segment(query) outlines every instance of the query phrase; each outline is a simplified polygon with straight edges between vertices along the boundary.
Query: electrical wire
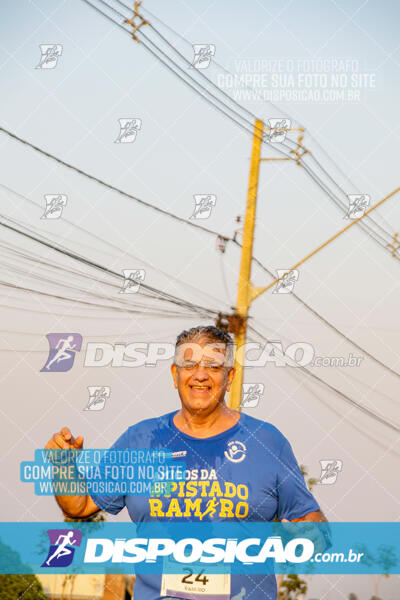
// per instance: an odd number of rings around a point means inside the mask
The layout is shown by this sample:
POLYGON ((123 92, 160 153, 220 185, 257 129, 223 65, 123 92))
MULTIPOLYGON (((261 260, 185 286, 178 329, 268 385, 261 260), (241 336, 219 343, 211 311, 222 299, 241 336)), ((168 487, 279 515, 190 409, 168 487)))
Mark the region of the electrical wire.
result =
MULTIPOLYGON (((115 305, 85 302, 85 303, 101 308, 120 311, 129 313, 131 312, 137 314, 146 314, 148 310, 148 306, 144 304, 141 308, 138 304, 131 304, 122 301, 122 298, 114 298, 78 287, 66 284, 65 281, 60 282, 54 279, 35 274, 34 279, 38 281, 72 290, 74 292, 82 293, 95 298, 113 302, 115 305), (140 308, 146 309, 141 311, 140 308)), ((186 315, 186 313, 179 313, 164 309, 156 312, 160 316, 179 316, 181 317, 186 315)), ((26 269, 13 266, 10 270, 13 274, 17 273, 26 278, 27 276, 26 269)), ((1 284, 23 290, 24 288, 28 291, 40 293, 40 291, 21 287, 9 282, 0 281, 1 284)), ((81 297, 79 300, 64 296, 62 298, 67 301, 71 300, 76 301, 83 301, 81 297)), ((58 294, 56 298, 61 298, 58 294)))
MULTIPOLYGON (((390 367, 357 343, 353 339, 349 338, 346 334, 330 322, 307 303, 303 300, 292 290, 291 296, 299 302, 308 310, 322 322, 338 334, 357 349, 395 376, 400 377, 400 373, 399 373, 390 367)), ((265 272, 272 278, 275 279, 275 275, 263 264, 257 258, 253 258, 254 262, 265 272)))
MULTIPOLYGON (((366 414, 370 417, 395 431, 400 431, 400 427, 399 425, 388 420, 383 416, 362 405, 340 390, 315 374, 305 367, 294 361, 297 369, 306 375, 321 383, 341 397, 345 401, 366 414)), ((248 328, 254 333, 267 343, 271 342, 253 326, 249 324, 248 328)), ((275 351, 279 352, 278 347, 275 351)))
MULTIPOLYGON (((148 208, 163 214, 175 220, 204 231, 215 235, 219 235, 214 231, 202 225, 189 221, 161 208, 140 199, 102 180, 101 179, 86 172, 77 167, 70 164, 63 160, 20 137, 0 125, 0 131, 7 134, 10 137, 30 147, 40 153, 70 169, 112 190, 148 208)), ((230 240, 226 236, 221 236, 227 241, 230 240)))
MULTIPOLYGON (((55 244, 39 238, 23 231, 7 223, 0 221, 0 226, 20 234, 28 238, 64 255, 79 261, 87 265, 95 268, 103 272, 114 276, 124 280, 123 275, 98 263, 94 262, 67 249, 55 244)), ((209 316, 217 316, 219 311, 213 309, 209 309, 184 300, 172 295, 164 292, 141 282, 139 293, 146 296, 146 291, 148 292, 147 295, 158 300, 169 302, 201 314, 206 314, 209 316)), ((4 215, 0 215, 2 217, 8 219, 4 215)))
MULTIPOLYGON (((143 266, 149 267, 159 273, 178 284, 194 291, 198 294, 202 294, 206 299, 222 303, 222 301, 218 298, 209 293, 202 290, 164 271, 163 270, 142 258, 135 256, 129 251, 123 250, 118 246, 107 239, 96 234, 90 231, 76 223, 65 218, 62 214, 60 219, 71 226, 98 241, 124 254, 124 255, 132 258, 143 266)), ((0 182, 0 187, 26 201, 42 210, 44 209, 40 204, 32 200, 26 196, 12 189, 0 182)))
MULTIPOLYGON (((215 84, 199 69, 198 74, 207 81, 230 101, 247 113, 253 120, 257 118, 257 116, 239 103, 227 93, 215 84)), ((319 160, 315 157, 314 153, 307 149, 307 153, 310 157, 338 189, 346 196, 348 196, 344 190, 323 166, 319 160)), ((153 31, 178 55, 188 64, 191 64, 181 52, 174 46, 169 41, 161 32, 150 23, 148 23, 149 28, 153 31)), ((140 9, 148 13, 165 27, 181 39, 187 44, 193 47, 189 40, 174 30, 173 28, 166 24, 149 10, 144 7, 140 9)), ((316 139, 308 132, 309 137, 316 143, 328 158, 347 180, 353 189, 355 187, 347 175, 340 168, 326 151, 322 147, 316 139)), ((388 235, 391 241, 393 238, 393 233, 389 232, 382 227, 371 217, 367 218, 386 235, 388 235)), ((284 112, 278 107, 269 101, 269 104, 290 120, 294 121, 292 116, 284 112)), ((214 59, 213 63, 228 74, 232 74, 214 59)), ((130 7, 120 0, 114 0, 120 4, 130 11, 130 7)), ((289 143, 296 144, 289 137, 285 139, 289 143)), ((342 202, 342 209, 346 211, 347 209, 346 205, 342 202)), ((246 89, 254 90, 245 84, 246 89)), ((282 145, 286 146, 285 141, 282 145)), ((301 128, 305 128, 300 125, 301 128)))
MULTIPOLYGON (((70 301, 92 307, 109 310, 113 310, 130 314, 130 313, 143 315, 143 311, 119 307, 114 307, 107 305, 87 301, 80 298, 71 298, 64 296, 30 288, 25 286, 23 287, 9 282, 1 281, 0 279, 0 285, 4 287, 36 294, 64 301, 70 301)), ((148 315, 162 317, 168 316, 169 317, 177 317, 181 318, 186 315, 182 314, 172 313, 171 314, 167 313, 153 312, 146 311, 145 314, 148 315)))
MULTIPOLYGON (((0 131, 2 131, 12 138, 51 159, 56 161, 86 177, 114 191, 118 191, 122 195, 136 201, 145 206, 190 226, 212 235, 221 237, 224 241, 230 241, 240 248, 243 246, 234 238, 225 236, 215 231, 211 230, 191 221, 186 220, 147 202, 140 200, 134 196, 101 180, 96 177, 91 175, 79 168, 67 163, 61 159, 20 137, 0 126, 0 131)), ((344 338, 356 348, 396 376, 400 376, 400 374, 392 369, 350 338, 341 330, 331 323, 296 294, 292 292, 293 297, 329 327, 344 338)), ((274 279, 275 277, 270 269, 269 269, 257 258, 253 256, 252 260, 256 264, 274 279)))
MULTIPOLYGON (((400 431, 400 427, 387 420, 382 416, 362 405, 357 402, 340 390, 314 374, 304 367, 299 365, 298 364, 299 369, 304 373, 326 386, 340 396, 340 397, 377 421, 387 426, 396 431, 400 431)), ((21 231, 10 225, 0 222, 0 225, 25 236, 33 240, 43 244, 78 260, 82 260, 82 258, 70 252, 67 253, 63 250, 58 249, 57 247, 35 238, 27 233, 21 231)), ((118 276, 120 275, 106 268, 91 262, 84 259, 84 262, 118 276)), ((260 332, 251 325, 249 325, 249 329, 254 333, 260 337, 266 342, 269 341, 260 332)), ((42 295, 55 297, 61 299, 65 299, 65 298, 39 291, 42 295)), ((18 286, 11 284, 5 284, 2 281, 2 285, 13 288, 18 288, 18 286)), ((93 304, 83 301, 81 301, 85 304, 93 304)))

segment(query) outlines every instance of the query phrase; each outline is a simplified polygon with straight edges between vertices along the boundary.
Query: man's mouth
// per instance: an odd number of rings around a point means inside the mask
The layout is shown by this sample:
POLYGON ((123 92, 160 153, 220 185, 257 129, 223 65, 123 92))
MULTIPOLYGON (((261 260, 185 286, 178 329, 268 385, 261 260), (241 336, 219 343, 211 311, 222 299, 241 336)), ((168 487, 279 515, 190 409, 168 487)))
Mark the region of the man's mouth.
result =
POLYGON ((211 388, 211 386, 204 386, 196 385, 192 385, 189 387, 193 390, 200 391, 209 391, 211 388))

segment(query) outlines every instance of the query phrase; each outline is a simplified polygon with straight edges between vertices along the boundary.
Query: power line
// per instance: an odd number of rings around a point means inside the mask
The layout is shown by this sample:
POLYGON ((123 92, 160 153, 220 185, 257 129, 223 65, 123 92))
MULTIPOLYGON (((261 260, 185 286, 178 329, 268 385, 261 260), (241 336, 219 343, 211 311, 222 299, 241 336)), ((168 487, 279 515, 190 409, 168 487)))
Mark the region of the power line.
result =
MULTIPOLYGON (((301 371, 312 377, 321 383, 325 385, 330 389, 340 395, 341 397, 367 414, 374 417, 375 419, 397 431, 400 429, 397 425, 392 424, 366 407, 364 407, 330 384, 312 373, 307 369, 303 367, 300 367, 301 371)), ((39 239, 12 226, 5 223, 0 222, 0 225, 53 249, 77 260, 83 260, 84 263, 116 276, 121 277, 118 273, 114 272, 107 268, 82 258, 82 257, 56 247, 55 245, 39 239)), ((65 298, 43 292, 39 292, 36 290, 28 290, 48 296, 50 296, 65 300, 65 298)), ((251 325, 249 328, 267 342, 269 341, 251 325)), ((5 286, 17 288, 18 286, 1 282, 5 286)), ((201 307, 195 307, 200 308, 204 311, 209 312, 208 309, 204 309, 201 307)), ((85 304, 92 304, 92 303, 81 301, 85 304)))
MULTIPOLYGON (((239 103, 227 93, 220 88, 201 71, 199 69, 197 73, 222 94, 233 103, 253 118, 253 120, 258 117, 239 103)), ((313 153, 307 149, 307 153, 330 180, 345 196, 346 194, 344 190, 323 166, 313 153)), ((174 46, 170 43, 168 39, 164 36, 150 23, 147 25, 178 55, 188 64, 191 64, 181 52, 174 46)), ((148 13, 163 25, 186 43, 192 47, 191 42, 168 25, 146 8, 141 8, 148 13)), ((322 147, 314 137, 308 133, 308 134, 314 141, 353 187, 353 184, 346 174, 339 167, 332 158, 322 147)), ((387 231, 378 223, 369 216, 368 220, 373 223, 392 241, 393 233, 387 231)), ((269 102, 276 110, 280 110, 283 115, 292 120, 294 119, 271 102, 269 102)), ((213 58, 213 63, 227 73, 231 73, 221 65, 213 58)), ((114 0, 129 10, 131 9, 125 3, 120 0, 114 0)), ((342 209, 346 210, 347 208, 343 202, 339 199, 342 209)), ((295 144, 288 138, 286 138, 287 142, 295 144)), ((246 85, 244 87, 248 89, 254 90, 246 85)), ((365 223, 359 223, 360 226, 365 226, 365 223)), ((283 141, 282 145, 287 146, 283 141)), ((144 36, 142 31, 139 33, 144 36)))
MULTIPOLYGON (((125 278, 119 273, 102 265, 70 251, 55 244, 39 238, 23 231, 7 223, 0 221, 0 225, 8 229, 26 237, 64 255, 79 261, 87 265, 95 268, 109 275, 112 275, 121 279, 125 278)), ((140 287, 149 292, 151 298, 169 302, 201 314, 206 314, 209 316, 217 316, 219 311, 206 308, 184 300, 170 294, 164 292, 141 282, 140 287)), ((146 295, 142 290, 141 295, 146 295)), ((4 215, 0 215, 5 219, 4 215)))
MULTIPOLYGON (((336 197, 326 184, 322 181, 302 159, 299 159, 299 163, 305 170, 314 182, 334 203, 340 210, 346 208, 343 202, 336 197)), ((209 101, 206 97, 183 78, 142 41, 145 48, 180 79, 190 87, 203 98, 209 101)), ((389 237, 387 241, 376 232, 369 227, 364 223, 359 223, 362 228, 369 233, 369 235, 383 247, 386 249, 388 241, 391 241, 392 236, 386 232, 389 237)), ((195 81, 197 85, 206 90, 209 95, 216 99, 225 107, 232 112, 237 115, 238 113, 232 109, 210 92, 193 78, 185 73, 186 76, 195 81)), ((248 133, 251 133, 251 130, 244 126, 221 109, 212 102, 209 102, 218 110, 227 116, 248 133)), ((141 31, 139 35, 148 41, 160 52, 165 56, 167 56, 164 52, 141 31)), ((275 150, 287 158, 294 160, 289 154, 284 152, 279 148, 275 146, 275 150)), ((183 72, 183 69, 174 61, 169 57, 167 57, 173 65, 183 72)), ((239 117, 243 119, 250 128, 253 125, 243 117, 239 117)), ((260 132, 261 141, 266 144, 267 142, 260 132)), ((330 176, 320 164, 320 166, 330 178, 330 176)), ((99 1, 109 6, 104 0, 99 1)), ((211 81, 206 78, 210 83, 216 87, 211 81)), ((128 31, 125 28, 121 27, 124 31, 128 31)), ((191 62, 185 61, 189 64, 191 62)), ((282 145, 285 146, 284 142, 282 145)))
MULTIPOLYGON (((209 103, 248 133, 253 133, 246 127, 211 101, 181 76, 169 65, 162 59, 146 44, 142 42, 143 46, 158 60, 163 64, 182 81, 209 103)), ((325 193, 340 207, 340 202, 318 176, 317 177, 308 166, 300 160, 301 165, 319 187, 325 193)), ((388 245, 385 240, 364 223, 360 222, 358 224, 366 231, 368 231, 371 238, 386 250, 388 245), (381 241, 375 238, 377 234, 381 241)), ((131 35, 129 31, 120 24, 87 0, 82 0, 87 4, 121 29, 129 35, 131 35)), ((188 224, 212 233, 218 235, 202 225, 196 225, 169 212, 162 209, 157 209, 158 211, 188 224)), ((0 127, 0 131, 3 131, 12 137, 27 144, 46 155, 46 152, 41 150, 32 144, 30 144, 4 128, 0 127)), ((84 172, 60 159, 53 156, 58 162, 84 175, 84 172)), ((130 194, 124 193, 125 195, 130 198, 150 208, 154 208, 154 206, 135 197, 130 194)), ((106 184, 98 178, 86 173, 87 176, 99 183, 106 184)), ((286 157, 292 159, 292 157, 278 148, 274 149, 286 157)), ((104 4, 122 16, 125 16, 102 0, 99 0, 104 4)), ((120 193, 124 192, 113 186, 107 183, 106 186, 120 193)), ((221 101, 216 99, 221 103, 229 110, 232 110, 221 101)), ((230 239, 225 236, 221 236, 226 242, 230 239)), ((180 68, 177 64, 169 58, 173 64, 180 68)), ((157 48, 154 42, 150 42, 157 48)), ((190 75, 189 77, 194 81, 195 81, 190 75)), ((261 140, 265 143, 265 139, 261 140)), ((389 241, 392 241, 391 236, 389 241)), ((247 122, 250 126, 252 125, 247 122)), ((211 93, 207 90, 209 94, 211 93)))
MULTIPOLYGON (((118 246, 107 239, 96 234, 90 231, 76 223, 65 218, 64 215, 60 215, 62 220, 78 230, 108 246, 120 252, 123 252, 124 256, 129 256, 135 260, 163 275, 169 279, 167 280, 173 280, 178 284, 194 291, 198 294, 201 294, 209 300, 212 300, 221 303, 222 301, 208 292, 206 292, 166 272, 147 261, 134 255, 129 251, 123 250, 118 246)), ((0 182, 0 186, 9 192, 19 197, 33 205, 43 210, 42 205, 32 200, 26 196, 12 189, 0 182)), ((188 221, 187 224, 193 224, 188 221)))
MULTIPOLYGON (((303 300, 292 290, 291 295, 322 322, 333 330, 356 348, 378 364, 394 375, 400 378, 400 373, 399 373, 380 360, 350 338, 342 331, 330 322, 307 303, 303 300)), ((265 272, 272 278, 275 279, 275 275, 264 265, 257 258, 253 257, 254 262, 265 272)))
MULTIPOLYGON (((400 431, 400 426, 395 423, 393 423, 377 413, 359 403, 343 392, 323 379, 319 377, 303 366, 299 365, 296 360, 294 361, 301 372, 321 383, 337 394, 348 403, 357 408, 372 418, 379 422, 396 431, 400 431)), ((249 329, 264 341, 269 343, 269 340, 258 331, 253 326, 249 325, 249 329)), ((278 353, 279 349, 277 349, 278 353)))
MULTIPOLYGON (((91 305, 113 310, 143 314, 148 313, 148 305, 144 305, 140 306, 140 303, 130 304, 122 300, 122 298, 114 298, 106 295, 80 288, 80 287, 66 284, 65 281, 60 282, 53 278, 52 279, 33 273, 33 279, 46 283, 51 283, 57 287, 61 287, 86 294, 95 298, 113 302, 115 305, 109 305, 85 302, 91 305), (140 310, 140 308, 145 309, 147 310, 140 310)), ((185 316, 186 313, 178 313, 165 309, 164 310, 158 309, 157 314, 161 316, 185 316)), ((23 275, 26 279, 27 275, 26 269, 21 269, 12 265, 12 273, 17 273, 23 275)), ((40 291, 14 285, 9 282, 0 281, 4 285, 8 285, 20 289, 40 293, 40 291)), ((25 260, 31 260, 40 264, 45 264, 44 261, 39 261, 32 259, 27 255, 25 260)), ((69 272, 74 272, 57 265, 56 266, 59 270, 69 272)), ((71 300, 78 301, 78 300, 66 297, 56 296, 67 301, 71 300)), ((89 277, 81 272, 80 276, 89 277)), ((32 272, 28 275, 32 278, 32 272)), ((100 282, 103 284, 108 282, 100 282)), ((97 281, 93 278, 89 278, 97 281)))
MULTIPOLYGON (((120 278, 122 277, 120 274, 71 252, 71 251, 58 247, 54 244, 38 238, 6 223, 0 221, 0 225, 8 229, 46 246, 69 257, 80 261, 89 266, 94 267, 102 271, 120 278)), ((355 401, 345 394, 324 380, 311 373, 303 367, 300 367, 302 371, 325 385, 338 394, 344 399, 373 417, 377 420, 397 431, 399 428, 355 401)), ((185 307, 189 306, 197 312, 202 312, 204 317, 204 313, 208 316, 213 313, 216 315, 216 311, 208 309, 182 301, 179 299, 172 300, 171 297, 169 299, 165 298, 159 298, 185 307)), ((267 341, 256 329, 250 326, 252 331, 267 341)), ((154 288, 150 288, 150 286, 145 286, 153 292, 161 293, 154 288)), ((46 295, 50 294, 33 290, 25 290, 26 291, 32 291, 46 295)), ((50 296, 65 300, 65 297, 52 295, 50 296)), ((10 287, 19 287, 12 284, 2 283, 10 287)), ((92 304, 85 302, 83 303, 92 304)))
MULTIPOLYGON (((388 449, 387 445, 380 440, 363 429, 359 426, 360 424, 353 419, 349 418, 347 420, 348 425, 353 428, 360 433, 365 437, 386 450, 388 449)), ((304 382, 302 382, 302 386, 321 404, 322 404, 335 414, 342 418, 346 417, 339 409, 335 409, 329 402, 324 400, 321 396, 314 391, 311 386, 304 382)), ((295 370, 288 373, 297 381, 299 381, 299 377, 295 370)), ((388 450, 394 454, 399 455, 399 453, 393 447, 388 450)))
MULTIPOLYGON (((186 85, 198 94, 208 103, 248 133, 252 133, 251 129, 249 129, 212 101, 198 90, 186 79, 178 73, 153 50, 144 42, 140 41, 142 45, 160 62, 186 85)), ((131 32, 93 4, 87 0, 82 0, 87 4, 126 33, 131 37, 131 32)), ((179 70, 184 71, 153 42, 146 36, 146 39, 160 52, 165 56, 167 56, 168 60, 176 66, 179 70)), ((103 4, 118 14, 124 17, 124 15, 108 4, 103 0, 98 0, 103 4)), ((221 100, 217 98, 206 89, 208 95, 210 95, 232 112, 232 109, 224 104, 221 100)), ((203 87, 192 77, 188 73, 184 72, 185 76, 189 79, 195 81, 198 86, 203 87)), ((276 151, 287 157, 291 156, 276 147, 276 151)), ((259 138, 262 139, 262 133, 259 138)), ((244 121, 244 117, 240 117, 244 121)))
MULTIPOLYGON (((182 81, 217 109, 224 114, 247 132, 247 134, 252 132, 234 118, 212 102, 200 92, 191 84, 178 73, 141 40, 141 42, 144 46, 151 54, 171 71, 182 81)), ((337 198, 327 185, 323 182, 319 176, 315 174, 309 166, 300 158, 296 162, 303 167, 314 182, 336 205, 341 211, 348 209, 341 200, 337 198)), ((374 230, 364 222, 359 221, 357 224, 378 244, 387 251, 388 242, 392 241, 393 236, 367 215, 366 218, 370 220, 388 236, 388 239, 384 239, 378 232, 374 230)), ((234 114, 239 114, 226 105, 223 101, 219 99, 192 77, 185 72, 179 65, 168 56, 140 30, 138 34, 146 39, 176 67, 199 86, 234 114)), ((130 34, 130 32, 99 9, 86 0, 83 0, 123 30, 130 34)), ((317 159, 314 159, 323 171, 339 188, 344 194, 344 192, 317 159)), ((103 0, 98 0, 103 4, 124 18, 125 16, 103 0)), ((275 150, 282 154, 286 157, 295 160, 290 155, 275 147, 275 150)), ((207 80, 212 85, 221 91, 217 86, 202 74, 207 80)), ((267 143, 264 137, 261 134, 260 138, 263 143, 267 143)), ((240 116, 248 125, 252 126, 245 118, 240 116)), ((183 57, 186 62, 190 64, 185 57, 183 57)), ((126 6, 118 0, 119 4, 126 6)), ((172 46, 171 47, 177 52, 177 50, 172 46)), ((221 92, 229 97, 225 92, 221 92)))
MULTIPOLYGON (((191 221, 182 218, 168 211, 163 210, 158 207, 140 199, 94 176, 71 164, 67 163, 53 154, 46 151, 32 143, 20 137, 8 130, 0 126, 0 130, 13 139, 31 148, 41 154, 98 183, 111 190, 116 191, 121 195, 138 202, 142 205, 192 227, 214 236, 218 236, 226 241, 230 241, 240 248, 243 246, 235 239, 224 235, 191 221)), ((292 291, 292 296, 301 303, 324 323, 333 330, 344 338, 356 348, 396 376, 400 376, 400 374, 392 369, 350 338, 338 328, 331 323, 292 291)), ((271 270, 264 265, 260 260, 253 256, 252 260, 269 275, 275 279, 275 277, 271 270)))
MULTIPOLYGON (((144 314, 152 316, 165 317, 171 318, 172 317, 176 318, 177 317, 181 318, 185 316, 185 314, 163 312, 135 310, 131 308, 115 307, 98 303, 94 303, 77 298, 71 298, 64 296, 31 288, 19 286, 18 285, 0 280, 0 285, 13 289, 23 291, 64 301, 70 301, 92 307, 108 310, 112 310, 130 314, 138 314, 142 315, 144 314)), ((16 306, 11 308, 17 308, 16 306)))
MULTIPOLYGON (((134 201, 150 209, 154 210, 172 218, 177 221, 181 222, 214 235, 221 235, 212 230, 199 224, 196 224, 190 221, 180 217, 171 212, 156 206, 132 195, 111 184, 107 183, 99 178, 86 172, 75 166, 70 164, 63 160, 20 137, 8 130, 0 126, 0 131, 7 134, 10 137, 28 146, 51 159, 76 172, 87 177, 92 180, 104 186, 113 191, 117 192, 134 201)), ((228 242, 230 238, 222 236, 228 242)))
MULTIPOLYGON (((303 264, 316 254, 322 249, 329 245, 330 243, 334 241, 341 235, 357 224, 358 221, 364 217, 360 216, 356 220, 352 220, 344 227, 322 243, 317 248, 310 252, 304 257, 300 260, 295 263, 290 269, 290 271, 293 271, 303 264)), ((365 215, 375 210, 379 206, 399 192, 400 188, 397 188, 374 205, 368 209, 365 215)), ((283 279, 283 276, 278 277, 271 283, 262 290, 264 292, 271 288, 274 284, 283 279)))

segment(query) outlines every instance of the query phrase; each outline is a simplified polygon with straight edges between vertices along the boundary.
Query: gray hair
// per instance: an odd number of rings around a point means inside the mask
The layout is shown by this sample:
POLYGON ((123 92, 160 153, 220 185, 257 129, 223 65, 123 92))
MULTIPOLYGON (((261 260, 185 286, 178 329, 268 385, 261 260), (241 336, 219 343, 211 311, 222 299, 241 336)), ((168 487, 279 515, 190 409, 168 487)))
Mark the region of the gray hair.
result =
POLYGON ((213 325, 206 326, 200 326, 192 327, 191 329, 182 331, 177 337, 175 348, 175 357, 176 359, 178 347, 184 344, 191 343, 201 340, 205 340, 211 342, 218 342, 225 345, 226 349, 225 360, 225 366, 231 368, 234 362, 234 342, 231 336, 223 330, 213 325))

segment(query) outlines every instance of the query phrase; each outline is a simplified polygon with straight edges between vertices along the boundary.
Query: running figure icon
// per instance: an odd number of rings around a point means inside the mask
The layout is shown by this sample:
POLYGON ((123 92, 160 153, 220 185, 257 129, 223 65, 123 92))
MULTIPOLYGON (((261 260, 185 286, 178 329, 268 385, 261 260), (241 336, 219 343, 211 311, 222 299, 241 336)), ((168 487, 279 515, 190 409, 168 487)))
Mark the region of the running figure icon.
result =
POLYGON ((72 554, 72 550, 66 546, 75 544, 78 541, 73 539, 74 532, 72 530, 67 533, 69 534, 60 535, 56 541, 57 547, 54 553, 50 556, 45 564, 49 566, 51 561, 56 557, 60 558, 66 555, 72 554), (63 541, 60 543, 61 538, 63 541))
POLYGON ((73 561, 75 551, 81 544, 82 538, 82 534, 81 530, 73 528, 75 529, 57 529, 47 530, 47 534, 50 542, 50 546, 46 557, 41 567, 48 568, 57 568, 69 566, 73 561))
POLYGON ((69 350, 73 352, 77 345, 71 343, 74 339, 72 334, 65 339, 60 339, 56 347, 58 351, 52 359, 46 366, 46 370, 50 370, 51 364, 55 363, 57 364, 63 360, 70 359, 71 355, 67 351, 69 350))
POLYGON ((72 367, 74 363, 76 353, 80 351, 82 346, 82 336, 78 333, 67 333, 51 333, 46 335, 50 347, 48 357, 41 371, 47 372, 69 371, 72 367))

